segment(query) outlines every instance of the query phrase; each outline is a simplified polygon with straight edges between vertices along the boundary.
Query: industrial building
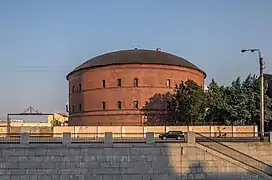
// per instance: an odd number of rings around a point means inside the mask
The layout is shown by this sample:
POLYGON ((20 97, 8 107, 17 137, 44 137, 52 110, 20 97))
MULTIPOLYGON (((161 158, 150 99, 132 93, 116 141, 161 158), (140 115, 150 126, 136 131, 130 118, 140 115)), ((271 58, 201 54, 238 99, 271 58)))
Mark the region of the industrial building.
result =
POLYGON ((205 72, 197 67, 186 59, 164 52, 159 49, 153 50, 148 50, 135 49, 131 50, 124 50, 106 53, 93 58, 80 65, 67 75, 67 79, 69 82, 69 118, 68 123, 73 126, 96 125, 143 125, 146 120, 146 113, 150 113, 159 114, 165 112, 169 102, 155 102, 152 98, 156 94, 164 94, 173 92, 177 85, 190 79, 193 80, 204 88, 204 80, 206 76, 205 72), (146 109, 146 105, 153 103, 152 109, 146 109))

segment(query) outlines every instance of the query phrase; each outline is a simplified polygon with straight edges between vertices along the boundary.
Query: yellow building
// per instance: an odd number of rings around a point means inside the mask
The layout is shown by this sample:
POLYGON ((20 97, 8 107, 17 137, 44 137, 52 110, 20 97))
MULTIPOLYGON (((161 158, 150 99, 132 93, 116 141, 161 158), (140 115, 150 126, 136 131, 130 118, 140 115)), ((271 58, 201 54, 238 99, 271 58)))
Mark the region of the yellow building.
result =
POLYGON ((51 127, 51 124, 49 123, 43 122, 45 123, 41 122, 37 123, 38 122, 21 122, 23 123, 17 122, 11 122, 10 125, 12 127, 51 127))
POLYGON ((50 123, 44 122, 46 123, 40 122, 22 122, 14 121, 16 122, 11 121, 10 124, 9 128, 8 125, 7 121, 0 121, 0 136, 1 136, 6 133, 10 132, 11 133, 20 133, 24 132, 35 133, 47 133, 47 134, 52 132, 52 126, 50 123))
MULTIPOLYGON (((11 120, 10 122, 10 126, 13 127, 50 127, 53 126, 49 123, 45 122, 27 122, 21 121, 23 122, 15 121, 11 120)), ((7 123, 6 119, 5 121, 0 121, 0 127, 2 127, 6 128, 8 123, 7 123)))
POLYGON ((68 124, 68 115, 63 113, 54 113, 54 117, 53 115, 49 115, 48 118, 48 123, 52 125, 54 122, 54 125, 61 126, 69 125, 68 124))

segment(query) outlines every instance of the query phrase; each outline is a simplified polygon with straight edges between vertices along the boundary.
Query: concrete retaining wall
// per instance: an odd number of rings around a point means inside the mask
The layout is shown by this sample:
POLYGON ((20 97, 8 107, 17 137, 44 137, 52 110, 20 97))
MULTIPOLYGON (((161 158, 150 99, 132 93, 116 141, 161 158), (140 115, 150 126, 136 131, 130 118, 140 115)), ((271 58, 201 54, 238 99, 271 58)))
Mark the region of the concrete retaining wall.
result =
POLYGON ((271 164, 272 166, 272 143, 270 142, 254 142, 248 143, 244 142, 246 143, 222 143, 224 144, 235 149, 252 157, 268 164, 271 164))
MULTIPOLYGON (((40 144, 0 145, 0 180, 82 180, 169 180, 192 179, 218 179, 222 180, 229 179, 265 179, 252 172, 250 172, 229 162, 186 143, 156 143, 152 144, 144 143, 119 143, 109 144, 105 143, 79 144, 70 144, 66 145, 62 144, 54 144, 50 145, 40 144)), ((244 152, 249 150, 250 145, 241 144, 241 149, 244 148, 244 152)), ((271 146, 268 148, 263 148, 261 153, 266 153, 272 150, 271 146)), ((239 143, 235 143, 235 147, 239 147, 239 143)))

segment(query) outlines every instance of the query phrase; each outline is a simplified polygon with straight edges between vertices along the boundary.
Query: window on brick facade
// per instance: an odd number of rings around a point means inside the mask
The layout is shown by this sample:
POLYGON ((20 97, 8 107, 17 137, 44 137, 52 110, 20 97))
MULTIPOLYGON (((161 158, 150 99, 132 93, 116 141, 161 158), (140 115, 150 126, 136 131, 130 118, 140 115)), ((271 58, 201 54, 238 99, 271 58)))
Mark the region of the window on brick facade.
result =
POLYGON ((134 87, 138 87, 138 78, 134 78, 134 87))
POLYGON ((80 83, 79 85, 79 92, 83 91, 82 90, 82 87, 80 83))
POLYGON ((102 102, 102 109, 105 110, 106 108, 106 102, 102 102))
POLYGON ((83 105, 79 104, 79 111, 82 111, 82 106, 83 105))
POLYGON ((138 109, 138 101, 134 101, 134 109, 138 109))
POLYGON ((121 101, 117 101, 117 107, 118 109, 122 109, 122 106, 121 101))
POLYGON ((72 105, 72 113, 75 112, 75 105, 72 105))
POLYGON ((75 89, 74 85, 73 87, 72 85, 72 93, 74 93, 75 89))
POLYGON ((117 79, 117 86, 120 87, 122 86, 122 82, 121 79, 117 79))
POLYGON ((166 82, 167 87, 170 87, 171 85, 170 79, 167 79, 166 82))
POLYGON ((102 87, 105 88, 106 86, 106 81, 104 80, 102 80, 102 87))

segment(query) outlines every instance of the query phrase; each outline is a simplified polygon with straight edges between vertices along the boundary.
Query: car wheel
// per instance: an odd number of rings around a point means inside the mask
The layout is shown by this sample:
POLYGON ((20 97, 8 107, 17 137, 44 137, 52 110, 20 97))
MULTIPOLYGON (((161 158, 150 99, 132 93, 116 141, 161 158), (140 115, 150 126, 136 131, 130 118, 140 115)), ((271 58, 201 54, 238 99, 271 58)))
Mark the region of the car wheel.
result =
POLYGON ((178 135, 177 140, 181 140, 181 137, 179 136, 178 135))
POLYGON ((165 136, 161 139, 166 140, 167 138, 165 136))

